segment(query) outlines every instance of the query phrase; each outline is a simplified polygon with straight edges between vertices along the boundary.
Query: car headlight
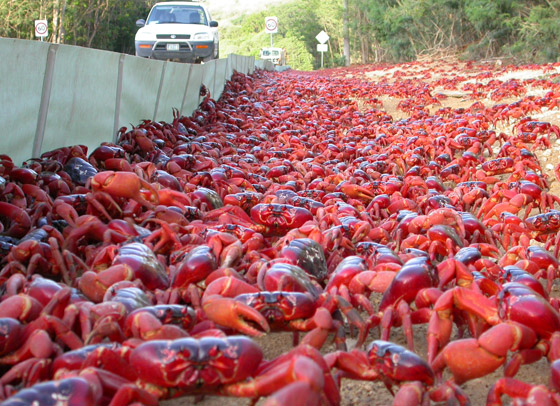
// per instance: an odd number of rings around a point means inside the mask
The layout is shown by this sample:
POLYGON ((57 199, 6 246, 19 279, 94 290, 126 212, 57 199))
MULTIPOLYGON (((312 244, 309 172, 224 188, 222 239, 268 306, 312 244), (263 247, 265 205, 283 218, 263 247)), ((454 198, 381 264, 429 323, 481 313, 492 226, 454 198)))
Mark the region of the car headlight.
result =
POLYGON ((204 33, 198 33, 194 34, 193 39, 196 40, 210 40, 210 34, 206 32, 202 32, 204 33))

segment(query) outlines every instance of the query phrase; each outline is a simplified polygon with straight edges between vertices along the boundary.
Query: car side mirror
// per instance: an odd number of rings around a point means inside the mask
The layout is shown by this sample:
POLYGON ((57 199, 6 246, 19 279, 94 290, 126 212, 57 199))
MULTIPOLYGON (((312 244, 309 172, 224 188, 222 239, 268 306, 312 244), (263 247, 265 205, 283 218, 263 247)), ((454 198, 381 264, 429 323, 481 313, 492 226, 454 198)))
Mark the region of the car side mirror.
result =
POLYGON ((146 22, 144 19, 138 19, 136 22, 136 26, 140 27, 140 28, 145 26, 146 22))
POLYGON ((210 21, 209 26, 213 28, 218 27, 218 22, 216 21, 210 21))

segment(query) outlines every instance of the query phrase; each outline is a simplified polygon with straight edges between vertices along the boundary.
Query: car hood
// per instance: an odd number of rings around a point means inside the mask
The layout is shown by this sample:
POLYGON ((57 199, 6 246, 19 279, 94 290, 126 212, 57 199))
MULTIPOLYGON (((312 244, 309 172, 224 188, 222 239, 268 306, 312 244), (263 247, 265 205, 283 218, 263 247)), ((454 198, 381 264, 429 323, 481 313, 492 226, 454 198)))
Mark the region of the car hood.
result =
POLYGON ((137 32, 136 37, 142 36, 143 37, 150 36, 154 37, 159 34, 188 34, 193 35, 197 33, 208 32, 212 32, 211 28, 204 25, 196 24, 178 24, 176 23, 168 24, 162 23, 164 24, 153 24, 147 25, 141 28, 137 32))

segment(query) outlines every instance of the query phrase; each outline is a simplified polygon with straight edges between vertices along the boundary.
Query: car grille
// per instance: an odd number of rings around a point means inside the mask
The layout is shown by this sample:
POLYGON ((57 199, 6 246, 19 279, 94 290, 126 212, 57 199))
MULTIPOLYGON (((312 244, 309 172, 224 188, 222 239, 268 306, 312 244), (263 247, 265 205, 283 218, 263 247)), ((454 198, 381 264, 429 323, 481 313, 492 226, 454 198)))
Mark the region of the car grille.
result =
MULTIPOLYGON (((179 50, 182 51, 191 51, 191 47, 186 43, 179 43, 179 50)), ((158 43, 154 48, 154 50, 159 51, 166 51, 166 43, 158 43)))
POLYGON ((190 34, 160 34, 156 35, 157 40, 158 39, 190 39, 190 34), (174 36, 173 38, 171 37, 174 36))

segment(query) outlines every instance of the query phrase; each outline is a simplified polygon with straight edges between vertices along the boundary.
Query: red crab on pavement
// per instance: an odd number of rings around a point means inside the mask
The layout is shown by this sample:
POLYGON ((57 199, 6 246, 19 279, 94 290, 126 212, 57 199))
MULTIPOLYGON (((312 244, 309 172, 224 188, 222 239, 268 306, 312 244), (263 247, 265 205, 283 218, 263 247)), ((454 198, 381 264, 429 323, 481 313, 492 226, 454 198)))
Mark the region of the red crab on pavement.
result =
MULTIPOLYGON (((106 199, 118 206, 115 199, 131 199, 136 201, 150 210, 159 203, 159 197, 157 192, 151 184, 133 172, 122 172, 106 171, 98 173, 89 180, 93 194, 95 200, 97 194, 103 195, 106 199), (147 200, 144 196, 143 191, 147 191, 149 195, 147 200)), ((97 209, 110 218, 101 203, 92 200, 97 209)))
MULTIPOLYGON (((351 324, 359 328, 360 333, 359 346, 365 338, 366 326, 357 312, 347 301, 335 292, 324 291, 300 268, 291 264, 279 262, 268 269, 263 270, 259 276, 259 285, 262 290, 235 277, 222 277, 209 284, 204 294, 202 304, 206 316, 217 324, 233 328, 250 335, 258 335, 263 334, 246 322, 244 317, 256 323, 266 332, 272 330, 311 331, 304 337, 304 342, 318 348, 322 347, 330 332, 338 332, 338 344, 343 345, 343 324, 332 316, 339 310, 345 314, 351 324)), ((295 335, 294 343, 298 342, 295 335)))
POLYGON ((369 322, 369 326, 376 326, 381 325, 382 329, 381 336, 382 340, 388 340, 393 326, 397 326, 402 325, 409 349, 414 350, 414 345, 412 323, 412 316, 414 312, 411 308, 411 305, 415 300, 419 292, 427 288, 436 287, 438 284, 438 277, 436 268, 427 256, 423 255, 408 260, 396 274, 383 294, 377 313, 371 316, 369 322))
POLYGON ((138 339, 146 341, 157 339, 172 339, 190 336, 189 332, 195 325, 197 321, 195 311, 191 308, 184 305, 165 305, 145 306, 128 312, 117 317, 110 315, 102 317, 95 325, 93 330, 89 335, 86 343, 94 343, 99 342, 105 337, 111 337, 113 341, 117 341, 121 342, 130 339, 138 339))
MULTIPOLYGON (((4 406, 37 405, 54 406, 63 403, 69 406, 100 406, 108 404, 112 406, 125 405, 112 399, 119 389, 129 382, 120 376, 111 372, 93 368, 88 368, 79 372, 71 374, 61 379, 39 383, 15 393, 0 404, 4 406)), ((138 402, 143 405, 150 406, 158 406, 157 399, 148 392, 139 388, 129 400, 133 402, 138 402)))
POLYGON ((87 271, 87 267, 82 260, 73 253, 61 247, 62 235, 60 239, 53 237, 49 237, 47 242, 40 241, 33 239, 27 239, 22 241, 11 249, 10 253, 5 258, 6 264, 0 271, 0 279, 18 272, 30 276, 39 272, 43 275, 50 275, 54 278, 61 278, 66 284, 71 285, 80 270, 87 271))
POLYGON ((98 256, 100 260, 95 265, 102 269, 98 271, 87 271, 80 278, 78 284, 81 291, 92 301, 98 303, 102 301, 105 294, 112 285, 120 281, 129 281, 138 280, 149 289, 167 289, 169 285, 169 278, 166 267, 158 260, 152 250, 143 243, 133 242, 119 247, 106 247, 110 249, 103 252, 98 256), (107 254, 110 265, 104 270, 103 266, 108 266, 101 259, 105 260, 105 256, 101 254, 107 254), (109 248, 115 248, 113 251, 109 248))
POLYGON ((393 406, 412 406, 425 404, 429 398, 435 401, 441 401, 453 399, 463 405, 469 404, 468 398, 458 386, 452 384, 444 385, 434 391, 435 375, 428 363, 415 353, 401 346, 391 342, 382 340, 376 340, 369 345, 366 351, 355 349, 350 352, 338 351, 326 355, 325 359, 330 368, 335 368, 339 370, 336 376, 339 381, 343 378, 372 381, 381 380, 394 397, 393 406), (393 391, 394 386, 399 387, 396 396, 393 391))
POLYGON ((310 293, 278 291, 265 291, 261 292, 242 294, 235 297, 234 300, 245 304, 258 311, 268 322, 271 331, 294 331, 294 346, 299 342, 297 332, 308 332, 301 343, 321 349, 331 332, 335 332, 337 346, 345 348, 344 326, 341 321, 332 316, 336 310, 341 310, 351 322, 362 330, 356 345, 360 346, 364 339, 364 332, 365 326, 359 315, 352 306, 341 297, 333 299, 331 295, 322 295, 315 299, 310 293))
POLYGON ((460 287, 449 289, 441 295, 434 306, 434 312, 429 322, 428 349, 428 360, 437 375, 447 366, 451 370, 455 382, 460 384, 469 380, 486 375, 506 363, 508 351, 515 351, 505 367, 505 376, 514 376, 522 364, 534 362, 544 355, 554 357, 558 352, 558 331, 560 331, 560 316, 547 300, 527 286, 517 282, 509 282, 502 285, 495 301, 472 289, 460 287), (468 338, 449 342, 453 318, 448 315, 454 306, 477 316, 492 327, 476 338, 468 338), (437 348, 445 345, 436 357, 437 348), (476 359, 476 367, 471 362, 476 359))
POLYGON ((306 222, 314 218, 310 211, 304 208, 285 204, 270 203, 270 204, 261 203, 252 207, 250 211, 251 218, 257 223, 264 226, 263 230, 256 229, 265 236, 276 235, 282 235, 290 229, 299 228, 306 222))
POLYGON ((552 211, 529 217, 525 221, 525 223, 529 229, 533 232, 533 238, 544 238, 547 242, 545 248, 548 249, 552 246, 554 246, 554 255, 558 257, 560 250, 560 211, 556 210, 550 210, 552 211))
POLYGON ((390 285, 397 274, 397 272, 389 270, 385 271, 382 270, 376 271, 368 269, 368 265, 366 260, 358 256, 348 256, 341 261, 336 268, 330 275, 325 290, 329 292, 336 288, 339 294, 352 304, 355 307, 361 307, 371 315, 375 313, 373 305, 369 298, 372 292, 384 293, 390 285))
POLYGON ((491 387, 488 393, 486 406, 502 406, 501 396, 506 395, 513 399, 515 403, 530 406, 556 406, 560 405, 560 360, 556 360, 550 364, 551 373, 549 385, 540 384, 536 385, 506 377, 498 379, 491 387))
MULTIPOLYGON (((302 402, 319 397, 325 405, 339 405, 340 399, 337 386, 321 354, 315 349, 309 346, 299 346, 271 361, 264 361, 262 351, 259 346, 250 339, 243 336, 231 336, 226 338, 205 337, 200 339, 184 338, 173 340, 154 340, 141 344, 130 352, 129 357, 130 366, 137 377, 135 381, 122 385, 113 399, 114 405, 125 405, 134 400, 139 392, 148 392, 159 400, 189 395, 204 394, 257 398, 271 395, 285 387, 302 381, 308 383, 306 389, 296 386, 302 402)), ((112 365, 105 365, 109 371, 112 365)))
POLYGON ((558 126, 548 122, 536 121, 526 118, 519 121, 519 123, 514 127, 517 133, 515 137, 525 143, 534 143, 532 150, 536 149, 538 146, 542 145, 543 149, 550 147, 550 136, 555 135, 557 139, 560 138, 560 130, 558 126))

